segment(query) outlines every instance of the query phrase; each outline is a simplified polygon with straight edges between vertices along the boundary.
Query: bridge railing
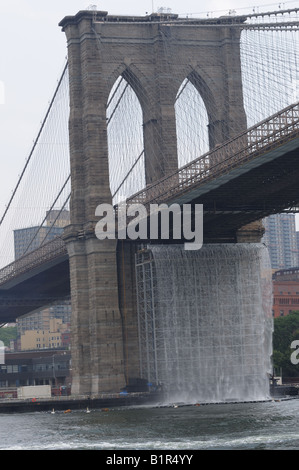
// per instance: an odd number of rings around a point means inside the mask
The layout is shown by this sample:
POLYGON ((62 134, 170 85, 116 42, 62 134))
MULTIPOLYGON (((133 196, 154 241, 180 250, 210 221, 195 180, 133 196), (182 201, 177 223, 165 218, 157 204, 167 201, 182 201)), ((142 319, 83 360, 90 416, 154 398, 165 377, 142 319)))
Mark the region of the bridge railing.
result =
POLYGON ((182 194, 198 184, 205 182, 229 171, 239 164, 253 159, 277 146, 278 143, 282 144, 290 140, 299 135, 299 102, 285 108, 279 112, 264 120, 248 129, 237 136, 222 144, 179 169, 171 175, 167 176, 130 197, 127 201, 127 205, 141 203, 145 205, 152 203, 166 202, 166 201, 182 194))
POLYGON ((39 266, 46 262, 54 260, 56 257, 60 257, 62 255, 67 254, 66 246, 64 242, 61 237, 58 236, 32 251, 6 266, 0 270, 0 285, 1 285, 13 278, 39 266))

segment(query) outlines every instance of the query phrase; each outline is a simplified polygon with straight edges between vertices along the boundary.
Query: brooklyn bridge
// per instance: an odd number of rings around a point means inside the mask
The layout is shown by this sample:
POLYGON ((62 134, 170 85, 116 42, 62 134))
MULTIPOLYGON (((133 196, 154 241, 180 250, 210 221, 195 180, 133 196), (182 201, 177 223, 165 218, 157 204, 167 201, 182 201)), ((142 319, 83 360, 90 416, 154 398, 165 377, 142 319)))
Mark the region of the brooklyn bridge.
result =
POLYGON ((170 390, 204 399, 212 393, 217 401, 220 395, 242 399, 265 396, 271 363, 272 312, 271 273, 267 249, 261 241, 264 232, 262 218, 286 211, 296 212, 299 201, 299 149, 298 8, 242 16, 230 15, 214 18, 182 18, 175 14, 161 12, 142 17, 112 16, 102 11, 81 11, 60 21, 59 25, 66 36, 68 58, 48 110, 25 166, 0 222, 1 257, 0 284, 0 322, 5 323, 48 305, 70 299, 72 307, 72 395, 117 392, 133 379, 140 378, 155 384, 162 383, 170 390), (173 225, 167 240, 162 233, 153 241, 148 230, 146 236, 120 237, 99 239, 96 235, 97 207, 101 204, 111 205, 117 221, 122 206, 134 208, 143 207, 148 225, 151 205, 189 207, 192 223, 197 205, 202 207, 203 244, 199 250, 184 250, 185 237, 175 238, 173 225), (15 257, 14 232, 33 223, 36 229, 20 257, 15 257), (61 213, 68 214, 69 220, 57 236, 57 223, 61 213), (55 220, 48 224, 47 214, 56 213, 55 220))

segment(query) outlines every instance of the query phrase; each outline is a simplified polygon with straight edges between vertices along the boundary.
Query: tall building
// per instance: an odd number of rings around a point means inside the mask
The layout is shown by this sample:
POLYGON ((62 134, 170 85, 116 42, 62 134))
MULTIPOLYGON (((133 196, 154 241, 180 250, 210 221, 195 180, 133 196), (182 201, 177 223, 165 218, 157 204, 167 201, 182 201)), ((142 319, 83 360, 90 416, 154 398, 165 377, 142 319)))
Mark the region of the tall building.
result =
POLYGON ((25 228, 14 230, 14 243, 15 259, 19 258, 24 254, 38 248, 43 243, 51 240, 57 236, 62 234, 64 227, 69 224, 69 211, 65 210, 61 211, 55 210, 46 212, 46 225, 42 226, 27 227, 25 228))
MULTIPOLYGON (((19 258, 26 253, 38 248, 43 243, 49 241, 57 236, 62 234, 64 226, 69 225, 69 211, 65 210, 61 211, 55 210, 46 212, 46 225, 39 227, 28 227, 14 231, 14 239, 15 259, 19 258)), ((70 324, 71 308, 70 301, 64 301, 58 305, 54 305, 19 318, 17 319, 18 335, 19 340, 26 331, 50 331, 50 326, 53 319, 60 319, 64 325, 70 324)))
POLYGON ((280 214, 273 214, 263 220, 263 222, 265 229, 265 233, 262 241, 265 243, 269 250, 273 270, 274 269, 286 269, 298 266, 298 255, 297 240, 295 220, 295 214, 287 213, 280 214))

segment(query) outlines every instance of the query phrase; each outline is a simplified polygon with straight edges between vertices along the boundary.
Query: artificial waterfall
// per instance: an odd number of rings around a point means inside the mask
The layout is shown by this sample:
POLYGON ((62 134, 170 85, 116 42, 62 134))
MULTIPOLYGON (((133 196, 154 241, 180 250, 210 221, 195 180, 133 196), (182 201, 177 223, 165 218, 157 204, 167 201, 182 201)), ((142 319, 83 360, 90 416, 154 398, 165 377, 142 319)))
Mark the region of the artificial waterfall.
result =
POLYGON ((150 246, 151 255, 137 260, 137 279, 139 331, 141 355, 141 366, 143 377, 153 383, 162 383, 170 401, 191 402, 210 402, 262 400, 269 397, 269 375, 271 371, 272 336, 273 327, 272 314, 272 290, 271 269, 267 248, 262 244, 226 244, 204 245, 199 251, 185 251, 183 246, 150 246))

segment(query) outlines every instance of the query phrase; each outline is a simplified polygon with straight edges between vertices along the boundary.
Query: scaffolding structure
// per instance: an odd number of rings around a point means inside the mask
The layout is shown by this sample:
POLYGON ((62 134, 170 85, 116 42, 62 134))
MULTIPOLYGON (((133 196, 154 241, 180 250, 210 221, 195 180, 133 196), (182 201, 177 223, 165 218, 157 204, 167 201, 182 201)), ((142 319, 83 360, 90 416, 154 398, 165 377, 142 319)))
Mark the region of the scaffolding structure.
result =
POLYGON ((140 366, 141 377, 145 379, 150 383, 159 383, 158 375, 156 337, 155 310, 155 296, 156 278, 153 273, 154 269, 152 252, 144 248, 137 252, 135 256, 137 296, 138 322, 140 366))
POLYGON ((271 307, 272 303, 271 284, 271 271, 267 249, 261 244, 206 245, 198 252, 185 252, 182 247, 153 245, 142 249, 136 254, 136 277, 141 377, 150 383, 163 386, 170 399, 211 401, 260 399, 266 397, 269 386, 268 375, 271 368, 272 332, 271 307))

